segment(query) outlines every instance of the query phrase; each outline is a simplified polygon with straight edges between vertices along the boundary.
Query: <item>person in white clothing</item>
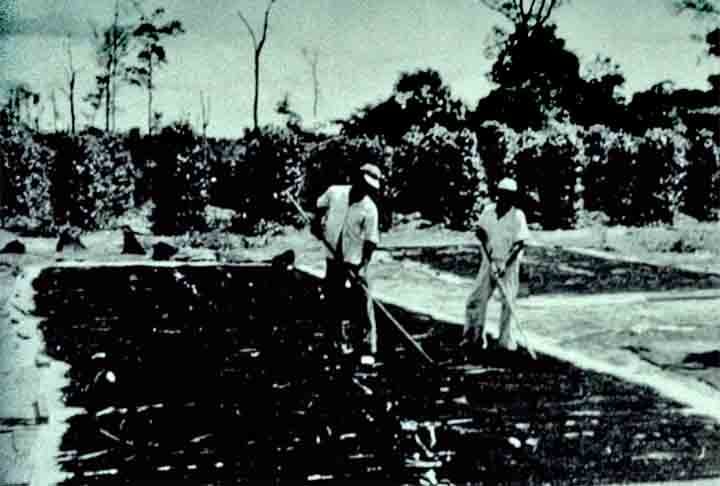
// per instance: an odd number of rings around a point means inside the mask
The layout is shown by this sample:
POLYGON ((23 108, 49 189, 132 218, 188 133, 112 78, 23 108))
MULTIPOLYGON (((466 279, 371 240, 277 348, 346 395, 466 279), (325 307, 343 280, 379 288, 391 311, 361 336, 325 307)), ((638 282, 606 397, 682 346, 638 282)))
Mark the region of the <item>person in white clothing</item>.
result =
POLYGON ((325 292, 331 312, 331 320, 340 323, 340 341, 345 351, 350 353, 353 343, 357 344, 360 335, 364 335, 371 354, 377 352, 377 332, 373 304, 365 289, 369 289, 367 267, 379 242, 379 214, 375 201, 380 185, 381 173, 377 166, 365 163, 354 177, 351 185, 333 185, 317 200, 317 209, 312 229, 314 235, 328 244, 326 260, 325 292), (352 327, 349 331, 342 326, 343 321, 349 321, 352 327), (358 283, 352 275, 358 276, 358 283))
MULTIPOLYGON (((524 212, 517 206, 518 192, 517 184, 513 179, 505 178, 498 185, 497 204, 488 204, 483 210, 479 219, 476 235, 487 250, 499 273, 493 276, 490 263, 484 254, 475 283, 475 287, 468 299, 466 306, 466 321, 462 344, 476 344, 481 336, 483 343, 483 347, 487 345, 485 325, 488 302, 496 288, 498 280, 502 283, 511 305, 514 305, 519 289, 519 270, 525 244, 530 235, 524 212)), ((511 330, 511 314, 509 304, 503 299, 500 322, 499 345, 510 350, 515 350, 517 345, 511 330)))

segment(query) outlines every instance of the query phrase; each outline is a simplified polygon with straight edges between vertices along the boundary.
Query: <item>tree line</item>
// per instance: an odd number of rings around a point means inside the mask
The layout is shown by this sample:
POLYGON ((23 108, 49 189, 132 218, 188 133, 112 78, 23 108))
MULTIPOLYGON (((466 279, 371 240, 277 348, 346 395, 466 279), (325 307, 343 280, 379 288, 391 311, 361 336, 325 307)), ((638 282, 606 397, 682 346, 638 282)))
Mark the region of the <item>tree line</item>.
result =
MULTIPOLYGON (((41 133, 30 123, 19 123, 17 112, 29 112, 37 100, 31 97, 4 113, 0 160, 4 175, 2 225, 49 230, 68 224, 88 229, 111 226, 114 217, 151 200, 154 205, 153 221, 157 232, 172 233, 208 229, 207 205, 234 209, 232 230, 244 233, 264 232, 275 226, 297 223, 293 208, 279 196, 286 190, 310 204, 328 184, 343 182, 357 165, 371 160, 382 167, 386 175, 382 204, 384 226, 391 224, 394 214, 417 212, 430 221, 461 229, 471 227, 480 204, 493 194, 495 183, 506 175, 515 176, 531 196, 526 202, 533 221, 547 229, 575 227, 596 213, 605 222, 627 224, 668 223, 678 210, 704 220, 717 219, 720 206, 720 163, 717 76, 710 76, 708 90, 679 89, 663 81, 625 101, 618 93, 625 81, 620 66, 600 55, 584 70, 551 21, 551 12, 564 2, 549 0, 481 1, 509 18, 512 29, 497 28, 486 54, 494 58, 489 76, 497 86, 471 108, 455 97, 438 72, 430 68, 401 74, 388 98, 361 108, 346 119, 338 120, 339 134, 330 135, 303 128, 301 115, 293 110, 288 97, 278 103, 277 112, 286 118, 283 126, 262 126, 254 103, 254 126, 235 140, 207 137, 211 103, 202 95, 202 121, 198 128, 186 120, 152 129, 154 119, 148 118, 148 134, 142 137, 138 129, 113 134, 114 72, 133 73, 148 93, 148 114, 152 109, 152 73, 165 57, 160 43, 183 30, 178 21, 159 22, 165 11, 153 11, 124 38, 114 22, 103 44, 119 51, 102 59, 105 76, 98 81, 105 111, 105 130, 84 130, 81 134, 41 133), (127 65, 120 54, 129 44, 117 39, 134 39, 140 65, 127 65)), ((273 0, 269 2, 259 32, 240 14, 254 43, 255 98, 260 87, 259 60, 267 35, 273 0)), ((692 11, 703 18, 720 18, 714 1, 687 0, 676 3, 678 13, 692 11)), ((708 55, 718 57, 718 36, 709 32, 703 39, 708 55)), ((306 52, 311 67, 318 57, 306 52)))

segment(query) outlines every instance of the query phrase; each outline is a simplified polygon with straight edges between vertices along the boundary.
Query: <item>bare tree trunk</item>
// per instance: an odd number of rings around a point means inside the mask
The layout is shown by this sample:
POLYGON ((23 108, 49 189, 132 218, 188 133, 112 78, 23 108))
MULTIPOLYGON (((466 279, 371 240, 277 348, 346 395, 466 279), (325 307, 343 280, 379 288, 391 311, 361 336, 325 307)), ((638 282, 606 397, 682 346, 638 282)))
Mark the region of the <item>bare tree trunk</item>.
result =
POLYGON ((35 130, 36 132, 40 132, 40 119, 41 119, 46 107, 46 106, 44 102, 40 104, 36 104, 36 109, 34 115, 34 124, 35 130))
POLYGON ((207 129, 209 125, 210 113, 210 101, 208 97, 207 100, 205 96, 201 91, 201 121, 202 125, 203 145, 203 149, 204 153, 203 158, 205 165, 207 165, 208 156, 207 133, 207 129))
POLYGON ((111 113, 111 126, 113 133, 116 129, 116 110, 117 106, 116 95, 117 85, 118 47, 119 10, 119 0, 116 0, 115 5, 113 27, 112 34, 111 61, 110 83, 111 93, 110 97, 111 105, 110 111, 111 113))
POLYGON ((269 0, 264 16, 264 22, 259 42, 254 30, 243 14, 239 11, 239 16, 245 25, 252 40, 254 51, 254 88, 253 111, 253 129, 256 134, 259 129, 258 113, 259 95, 259 82, 260 60, 261 53, 267 38, 267 33, 268 29, 270 12, 273 4, 276 0, 269 0))
POLYGON ((55 90, 51 91, 50 99, 52 108, 53 122, 53 132, 57 134, 58 128, 58 120, 59 116, 56 97, 55 94, 55 90))
POLYGON ((253 112, 253 123, 254 131, 257 132, 259 128, 258 116, 259 94, 259 89, 260 51, 256 49, 254 58, 255 62, 254 67, 254 89, 253 112))
POLYGON ((110 110, 111 100, 110 79, 109 74, 110 70, 108 65, 108 76, 106 81, 105 92, 105 131, 108 132, 110 131, 110 110))
POLYGON ((73 71, 70 78, 69 85, 69 102, 70 106, 71 128, 71 135, 75 136, 76 130, 76 123, 75 100, 75 91, 76 75, 75 71, 73 71))
POLYGON ((66 48, 68 59, 68 66, 66 69, 66 75, 68 86, 67 91, 63 90, 68 97, 70 112, 70 131, 73 136, 75 135, 76 127, 75 98, 75 91, 76 75, 77 73, 74 66, 71 44, 71 37, 69 34, 66 41, 66 48))
POLYGON ((313 66, 312 72, 313 82, 313 118, 317 119, 318 111, 319 89, 319 85, 317 71, 317 57, 313 66))
POLYGON ((153 75, 153 71, 152 56, 150 54, 148 64, 148 79, 147 83, 148 95, 148 135, 151 136, 153 128, 152 125, 153 111, 152 113, 153 90, 153 81, 152 83, 153 75))
POLYGON ((313 118, 316 119, 318 113, 319 93, 320 95, 318 73, 317 69, 318 65, 319 54, 317 50, 310 51, 306 49, 302 49, 302 53, 306 60, 310 66, 313 85, 313 103, 312 108, 313 118))

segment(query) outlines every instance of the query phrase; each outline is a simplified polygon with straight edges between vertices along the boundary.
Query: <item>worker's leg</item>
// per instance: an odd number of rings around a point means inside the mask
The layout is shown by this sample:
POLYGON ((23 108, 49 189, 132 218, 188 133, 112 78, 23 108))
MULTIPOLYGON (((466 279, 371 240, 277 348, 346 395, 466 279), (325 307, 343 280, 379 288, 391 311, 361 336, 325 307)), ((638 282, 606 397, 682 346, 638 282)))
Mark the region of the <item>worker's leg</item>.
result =
POLYGON ((463 334, 464 339, 474 343, 484 334, 484 329, 486 318, 488 302, 494 288, 494 284, 491 279, 490 274, 490 266, 484 258, 475 281, 475 286, 466 303, 466 319, 463 334))
POLYGON ((346 276, 343 265, 332 259, 326 259, 326 274, 323 287, 323 292, 325 296, 325 301, 326 315, 329 334, 335 342, 344 342, 343 336, 342 321, 347 318, 347 312, 346 295, 345 280, 346 276))
POLYGON ((365 342, 369 348, 369 352, 372 354, 377 354, 377 328, 375 316, 373 299, 371 297, 370 286, 369 281, 366 276, 362 276, 362 281, 367 291, 362 291, 361 306, 361 310, 362 314, 361 325, 364 330, 365 342))
POLYGON ((358 272, 360 282, 355 285, 357 307, 353 307, 357 312, 358 317, 355 328, 357 332, 356 334, 359 338, 356 342, 361 345, 372 354, 377 353, 377 324, 375 320, 375 307, 371 296, 370 283, 367 277, 367 271, 365 269, 358 272))
POLYGON ((517 347, 516 339, 512 330, 512 316, 510 306, 511 304, 515 309, 519 286, 519 274, 520 258, 518 257, 506 270, 505 274, 502 279, 502 281, 506 294, 507 301, 503 299, 501 312, 499 336, 499 345, 510 350, 515 350, 517 347))

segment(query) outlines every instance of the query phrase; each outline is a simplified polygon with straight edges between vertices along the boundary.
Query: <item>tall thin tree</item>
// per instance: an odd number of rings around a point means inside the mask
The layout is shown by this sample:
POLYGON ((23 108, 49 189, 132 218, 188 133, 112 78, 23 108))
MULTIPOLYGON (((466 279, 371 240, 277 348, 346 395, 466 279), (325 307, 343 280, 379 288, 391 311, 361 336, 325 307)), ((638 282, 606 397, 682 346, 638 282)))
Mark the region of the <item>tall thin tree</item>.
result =
POLYGON ((320 92, 318 72, 319 53, 317 49, 310 50, 304 47, 301 51, 304 58, 310 67, 313 86, 313 101, 312 108, 313 118, 316 119, 318 112, 318 107, 320 92))
POLYGON ((59 111, 58 109, 56 97, 55 93, 55 89, 53 89, 50 95, 50 99, 52 111, 53 121, 53 132, 57 134, 58 128, 59 111))
POLYGON ((251 25, 247 19, 241 11, 238 14, 247 29, 253 43, 254 75, 253 119, 253 128, 256 133, 259 128, 258 114, 259 94, 260 64, 260 57, 267 38, 270 14, 272 7, 276 0, 269 0, 268 4, 265 10, 263 24, 259 39, 251 25))
POLYGON ((207 165, 208 152, 207 135, 207 130, 210 123, 211 109, 210 102, 210 98, 208 97, 201 91, 200 93, 201 109, 201 122, 203 141, 203 153, 204 161, 207 165))
POLYGON ((146 89, 148 97, 147 104, 148 134, 152 136, 155 116, 153 109, 153 93, 155 89, 155 79, 156 71, 163 65, 167 63, 166 51, 162 43, 168 38, 177 36, 185 32, 181 22, 177 20, 173 20, 163 23, 162 19, 165 14, 165 9, 158 8, 148 15, 144 13, 136 1, 136 6, 141 14, 140 22, 132 33, 134 39, 139 45, 139 50, 137 54, 137 64, 128 69, 129 78, 131 83, 146 89))
POLYGON ((75 95, 77 72, 74 62, 72 47, 72 40, 69 34, 66 39, 66 43, 67 65, 65 69, 67 87, 62 89, 68 100, 70 115, 70 133, 75 136, 76 130, 76 114, 75 95))
POLYGON ((91 24, 95 43, 95 56, 101 72, 96 76, 96 89, 86 97, 95 111, 104 106, 105 122, 105 129, 108 133, 116 128, 117 97, 120 84, 125 78, 124 61, 128 54, 129 40, 128 26, 121 23, 120 17, 121 9, 120 0, 115 0, 112 23, 109 27, 101 28, 91 24))

